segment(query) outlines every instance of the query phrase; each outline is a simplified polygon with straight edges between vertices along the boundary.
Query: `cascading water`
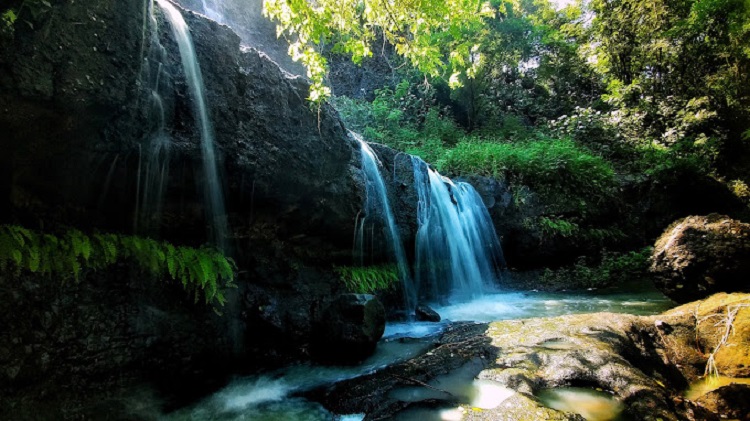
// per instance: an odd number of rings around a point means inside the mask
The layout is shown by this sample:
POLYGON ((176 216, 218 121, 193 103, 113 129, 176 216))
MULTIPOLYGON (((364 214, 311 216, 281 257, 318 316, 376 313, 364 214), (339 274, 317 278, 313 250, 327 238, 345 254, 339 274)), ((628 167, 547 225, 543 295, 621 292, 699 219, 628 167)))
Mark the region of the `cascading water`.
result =
POLYGON ((211 19, 216 21, 220 23, 224 23, 224 17, 220 10, 220 6, 217 4, 217 0, 202 0, 202 6, 204 14, 211 19))
MULTIPOLYGON (((148 234, 157 234, 161 219, 163 200, 169 172, 170 147, 171 141, 166 129, 166 125, 164 95, 172 89, 168 82, 168 78, 164 66, 167 60, 167 53, 159 39, 157 30, 158 22, 154 13, 154 2, 148 2, 149 30, 149 40, 148 53, 142 69, 142 80, 145 87, 145 97, 147 120, 151 125, 145 147, 140 149, 139 160, 138 185, 136 201, 135 231, 148 234)), ((144 39, 147 33, 144 29, 144 39)))
POLYGON ((392 255, 396 262, 400 281, 404 289, 405 304, 407 310, 413 310, 416 305, 417 293, 413 286, 412 279, 403 245, 387 195, 387 191, 380 170, 381 165, 375 153, 359 134, 351 132, 352 136, 359 142, 361 149, 362 167, 366 189, 365 212, 364 218, 359 221, 356 229, 357 239, 357 247, 359 252, 361 265, 365 264, 365 256, 378 254, 374 247, 375 229, 385 227, 384 233, 392 255), (369 250, 368 249, 367 239, 371 240, 369 250), (365 237, 369 232, 369 238, 365 237))
POLYGON ((193 101, 194 112, 201 137, 204 177, 204 190, 206 213, 210 226, 212 239, 215 245, 221 249, 225 249, 228 230, 227 226, 222 189, 217 166, 217 158, 215 150, 213 129, 208 115, 204 92, 203 80, 188 26, 179 10, 167 0, 156 0, 170 24, 177 42, 186 79, 193 101))
POLYGON ((504 263, 501 246, 486 208, 480 196, 470 184, 461 182, 456 183, 438 173, 417 157, 411 156, 418 198, 418 228, 416 243, 415 279, 421 294, 433 298, 450 296, 459 300, 465 300, 483 295, 491 284, 499 279, 500 270, 504 263))

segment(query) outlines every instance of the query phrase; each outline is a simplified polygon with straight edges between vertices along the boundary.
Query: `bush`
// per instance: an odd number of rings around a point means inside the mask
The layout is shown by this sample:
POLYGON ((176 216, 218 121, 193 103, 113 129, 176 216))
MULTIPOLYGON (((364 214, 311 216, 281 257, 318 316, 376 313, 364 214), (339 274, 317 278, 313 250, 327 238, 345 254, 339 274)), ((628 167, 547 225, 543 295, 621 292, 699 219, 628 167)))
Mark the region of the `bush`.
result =
POLYGON ((143 271, 157 278, 167 277, 180 281, 185 289, 194 294, 197 301, 201 292, 204 296, 206 303, 224 304, 223 288, 233 286, 235 265, 233 261, 214 249, 206 247, 198 249, 189 247, 176 247, 171 244, 141 237, 96 233, 89 236, 77 230, 70 229, 59 235, 39 233, 18 226, 2 225, 0 229, 0 271, 12 269, 18 272, 23 271, 78 281, 82 273, 104 269, 120 261, 128 260, 134 263, 143 271))
POLYGON ((568 139, 554 139, 542 137, 535 140, 516 143, 499 143, 465 140, 458 144, 454 149, 447 151, 438 166, 442 171, 455 174, 477 174, 508 179, 512 184, 529 186, 555 208, 563 210, 576 209, 584 213, 592 201, 597 204, 610 199, 614 191, 615 183, 615 173, 611 164, 568 139))
POLYGON ((650 265, 651 247, 647 247, 641 250, 624 253, 604 252, 598 264, 594 264, 584 257, 580 257, 575 265, 554 270, 546 269, 541 278, 540 282, 549 285, 563 285, 569 288, 598 288, 625 283, 629 281, 650 279, 648 269, 650 265))

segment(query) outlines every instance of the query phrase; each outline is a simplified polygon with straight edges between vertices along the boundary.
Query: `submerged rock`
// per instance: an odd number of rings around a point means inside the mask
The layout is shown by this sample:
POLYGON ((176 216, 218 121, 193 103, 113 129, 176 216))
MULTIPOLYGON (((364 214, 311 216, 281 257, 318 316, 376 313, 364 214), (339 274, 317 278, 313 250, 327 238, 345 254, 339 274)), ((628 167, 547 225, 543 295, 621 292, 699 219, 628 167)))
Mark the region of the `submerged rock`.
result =
POLYGON ((416 307, 415 312, 416 319, 419 321, 440 322, 442 317, 434 310, 430 307, 424 304, 421 304, 416 307))
POLYGON ((313 353, 320 360, 340 363, 360 361, 372 354, 385 329, 385 309, 380 301, 375 296, 366 294, 342 294, 324 311, 321 319, 317 324, 314 332, 313 347, 313 353))
POLYGON ((717 292, 750 292, 750 225, 719 214, 712 214, 707 216, 691 216, 680 220, 672 224, 657 241, 653 253, 651 270, 656 276, 655 282, 658 288, 676 302, 683 303, 703 298, 717 292))

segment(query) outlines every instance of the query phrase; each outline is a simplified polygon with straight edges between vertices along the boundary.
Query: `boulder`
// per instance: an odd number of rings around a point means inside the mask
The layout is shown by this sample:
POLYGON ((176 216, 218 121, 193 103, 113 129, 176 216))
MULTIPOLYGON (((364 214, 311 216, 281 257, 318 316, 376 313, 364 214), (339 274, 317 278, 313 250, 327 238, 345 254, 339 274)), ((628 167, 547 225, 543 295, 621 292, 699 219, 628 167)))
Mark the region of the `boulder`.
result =
POLYGON ((721 387, 702 396, 695 401, 708 409, 727 418, 746 420, 750 418, 750 386, 741 384, 734 383, 727 386, 721 387))
POLYGON ((415 310, 415 314, 417 321, 441 322, 441 316, 434 310, 430 307, 424 304, 419 304, 415 310))
POLYGON ((750 295, 738 293, 728 294, 720 293, 698 302, 688 303, 666 312, 658 319, 664 322, 659 334, 663 337, 673 363, 679 366, 687 380, 693 381, 704 375, 709 356, 713 355, 714 368, 721 376, 734 377, 750 377, 750 295), (669 326, 665 330, 664 325, 669 326))
POLYGON ((316 358, 322 361, 339 363, 360 361, 372 354, 385 329, 385 308, 375 296, 367 294, 342 294, 333 301, 324 311, 321 319, 317 322, 313 340, 313 353, 316 358))
POLYGON ((676 221, 663 233, 656 243, 652 258, 651 272, 656 276, 655 284, 663 293, 679 304, 700 299, 717 292, 735 292, 750 291, 750 225, 719 214, 711 214, 707 216, 692 216, 676 221))

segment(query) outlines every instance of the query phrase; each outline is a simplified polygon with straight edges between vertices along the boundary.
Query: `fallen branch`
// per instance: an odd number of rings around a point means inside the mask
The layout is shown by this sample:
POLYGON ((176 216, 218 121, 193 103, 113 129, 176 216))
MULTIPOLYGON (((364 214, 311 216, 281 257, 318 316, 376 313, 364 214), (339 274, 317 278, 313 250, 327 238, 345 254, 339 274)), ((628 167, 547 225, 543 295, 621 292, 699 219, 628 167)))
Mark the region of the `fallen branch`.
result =
POLYGON ((453 394, 445 390, 437 388, 419 380, 392 374, 390 376, 397 379, 413 383, 430 389, 442 393, 444 393, 454 398, 457 397, 453 394))

